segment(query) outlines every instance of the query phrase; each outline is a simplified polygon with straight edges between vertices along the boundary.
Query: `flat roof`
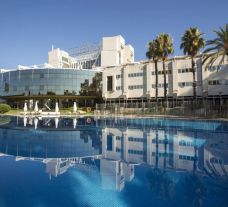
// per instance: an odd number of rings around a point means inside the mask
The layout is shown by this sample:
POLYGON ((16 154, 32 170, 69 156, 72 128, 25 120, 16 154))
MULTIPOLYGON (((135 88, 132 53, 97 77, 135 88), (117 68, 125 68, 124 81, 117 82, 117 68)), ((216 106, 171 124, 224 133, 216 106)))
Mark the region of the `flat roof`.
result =
POLYGON ((34 70, 51 70, 55 69, 60 70, 69 70, 84 71, 92 71, 99 72, 103 69, 102 68, 88 69, 83 69, 67 68, 26 68, 24 69, 0 69, 0 73, 3 73, 15 71, 19 71, 34 70))

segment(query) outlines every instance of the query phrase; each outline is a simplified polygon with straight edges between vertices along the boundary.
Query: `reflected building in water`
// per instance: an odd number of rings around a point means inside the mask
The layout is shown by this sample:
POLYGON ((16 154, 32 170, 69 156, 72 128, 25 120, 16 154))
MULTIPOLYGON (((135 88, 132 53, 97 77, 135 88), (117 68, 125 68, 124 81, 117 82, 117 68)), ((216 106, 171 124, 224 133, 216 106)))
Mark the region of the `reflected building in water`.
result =
POLYGON ((105 159, 110 160, 120 160, 125 163, 132 164, 145 164, 154 167, 181 170, 192 171, 196 172, 196 171, 219 176, 227 175, 228 169, 228 154, 227 150, 228 142, 226 132, 220 129, 220 124, 211 122, 200 126, 194 121, 188 125, 184 124, 179 121, 175 123, 169 120, 168 127, 163 128, 164 123, 149 124, 151 120, 143 121, 144 123, 138 120, 137 127, 133 127, 136 121, 133 119, 128 121, 132 122, 132 127, 128 122, 128 127, 119 128, 113 127, 108 127, 102 130, 102 154, 105 159), (179 123, 179 127, 172 127, 172 125, 178 126, 179 123), (137 129, 141 127, 143 129, 137 129))
POLYGON ((0 128, 0 152, 6 154, 15 156, 17 161, 24 160, 42 161, 46 166, 46 171, 50 177, 56 177, 64 173, 71 168, 75 168, 81 170, 98 170, 100 174, 102 189, 116 190, 120 191, 124 189, 126 182, 131 182, 134 178, 136 165, 144 165, 156 168, 179 171, 186 171, 208 175, 219 176, 223 176, 227 175, 228 169, 228 154, 227 149, 228 143, 226 131, 218 121, 200 125, 196 122, 185 122, 169 120, 160 121, 155 119, 141 120, 128 119, 108 120, 101 119, 91 120, 91 125, 86 125, 85 119, 78 119, 76 129, 74 129, 72 119, 59 119, 58 130, 52 130, 55 126, 55 120, 42 119, 37 123, 38 127, 35 131, 31 120, 31 131, 30 129, 29 120, 26 128, 23 127, 23 120, 20 120, 18 125, 15 129, 0 128))

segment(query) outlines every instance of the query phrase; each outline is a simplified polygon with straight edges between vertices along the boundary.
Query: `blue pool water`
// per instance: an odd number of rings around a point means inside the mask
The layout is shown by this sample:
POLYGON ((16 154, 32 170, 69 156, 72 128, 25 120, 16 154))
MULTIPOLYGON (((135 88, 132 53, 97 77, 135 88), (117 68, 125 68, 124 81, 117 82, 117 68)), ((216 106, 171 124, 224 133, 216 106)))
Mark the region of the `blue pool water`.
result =
POLYGON ((228 122, 161 119, 102 118, 92 117, 74 119, 70 118, 56 118, 0 117, 0 207, 13 207, 17 206, 30 207, 42 207, 53 206, 58 207, 84 206, 88 207, 103 206, 120 207, 124 206, 135 207, 142 206, 171 207, 228 207, 228 122))

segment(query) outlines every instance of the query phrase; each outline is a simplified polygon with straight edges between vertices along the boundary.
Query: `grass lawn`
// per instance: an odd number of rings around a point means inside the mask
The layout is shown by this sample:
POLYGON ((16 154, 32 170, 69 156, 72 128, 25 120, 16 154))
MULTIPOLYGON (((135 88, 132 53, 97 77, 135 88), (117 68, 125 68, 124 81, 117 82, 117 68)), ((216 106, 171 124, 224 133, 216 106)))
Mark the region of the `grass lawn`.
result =
MULTIPOLYGON (((11 110, 4 114, 5 115, 19 115, 22 111, 23 113, 23 109, 11 109, 11 110)), ((61 115, 72 115, 72 109, 70 108, 68 109, 61 109, 59 110, 61 115)), ((80 115, 93 115, 93 112, 87 112, 82 114, 80 115)), ((53 110, 52 112, 54 112, 53 110)))

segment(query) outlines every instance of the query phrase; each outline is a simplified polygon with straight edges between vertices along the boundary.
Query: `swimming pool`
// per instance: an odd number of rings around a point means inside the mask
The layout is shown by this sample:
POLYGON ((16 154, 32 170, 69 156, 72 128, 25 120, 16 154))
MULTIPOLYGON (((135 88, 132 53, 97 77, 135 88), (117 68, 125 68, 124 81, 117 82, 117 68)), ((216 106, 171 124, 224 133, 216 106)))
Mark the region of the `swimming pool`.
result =
POLYGON ((41 118, 19 117, 0 117, 0 207, 17 206, 29 207, 64 206, 152 206, 160 207, 171 206, 200 206, 215 207, 228 206, 228 122, 216 121, 202 121, 148 118, 104 118, 100 117, 72 118, 41 118))

